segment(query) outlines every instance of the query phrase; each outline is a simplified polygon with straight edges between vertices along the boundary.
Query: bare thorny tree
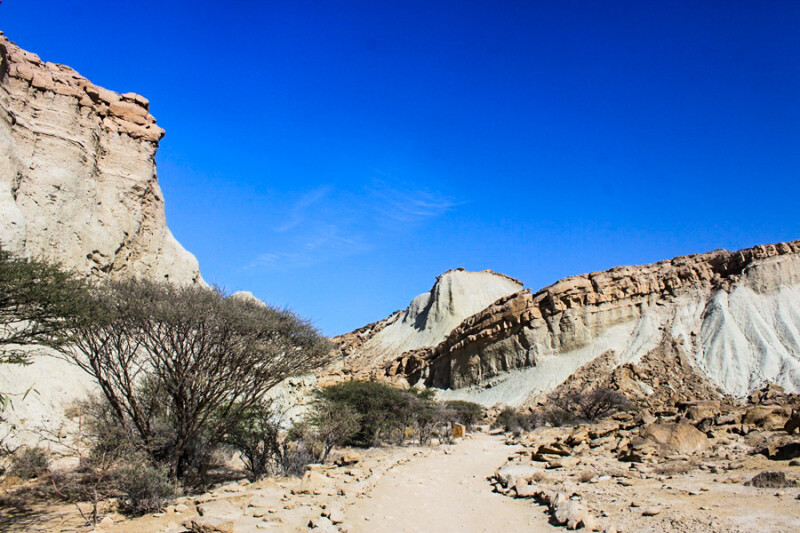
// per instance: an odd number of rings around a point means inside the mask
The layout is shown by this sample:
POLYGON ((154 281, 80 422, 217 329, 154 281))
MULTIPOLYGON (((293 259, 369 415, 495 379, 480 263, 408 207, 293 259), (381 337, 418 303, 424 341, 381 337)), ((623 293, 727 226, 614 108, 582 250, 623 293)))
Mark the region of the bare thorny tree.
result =
POLYGON ((151 459, 168 466, 172 479, 183 480, 192 461, 192 451, 202 440, 208 448, 219 444, 232 424, 245 412, 260 402, 268 390, 288 376, 308 371, 322 364, 330 345, 311 325, 288 311, 274 309, 254 300, 225 295, 219 290, 195 286, 182 286, 130 280, 107 283, 95 288, 91 300, 92 322, 79 324, 71 334, 75 344, 61 350, 96 380, 114 415, 151 459), (166 420, 171 428, 166 443, 162 426, 166 420))

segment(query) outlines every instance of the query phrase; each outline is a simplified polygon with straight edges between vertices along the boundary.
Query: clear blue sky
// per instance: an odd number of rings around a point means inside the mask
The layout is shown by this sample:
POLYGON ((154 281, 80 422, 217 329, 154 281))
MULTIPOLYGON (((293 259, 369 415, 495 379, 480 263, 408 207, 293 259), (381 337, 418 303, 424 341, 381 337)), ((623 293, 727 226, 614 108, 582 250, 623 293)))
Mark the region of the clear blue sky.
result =
POLYGON ((332 335, 382 318, 431 286, 436 276, 449 268, 492 269, 518 277, 535 290, 564 276, 711 250, 800 238, 800 2, 484 1, 229 1, 84 1, 6 0, 0 6, 0 27, 11 39, 49 61, 69 64, 99 85, 147 95, 159 124, 168 131, 156 158, 170 227, 181 243, 198 257, 204 278, 232 290, 249 290, 270 304, 292 308, 332 335))

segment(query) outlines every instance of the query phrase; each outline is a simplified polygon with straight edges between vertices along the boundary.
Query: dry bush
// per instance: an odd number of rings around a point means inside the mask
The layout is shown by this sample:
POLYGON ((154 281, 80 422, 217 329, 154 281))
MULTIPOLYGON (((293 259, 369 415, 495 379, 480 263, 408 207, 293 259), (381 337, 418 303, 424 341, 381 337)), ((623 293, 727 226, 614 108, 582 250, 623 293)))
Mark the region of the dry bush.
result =
POLYGON ((49 472, 50 466, 50 454, 46 449, 39 447, 29 447, 25 446, 16 450, 11 456, 10 473, 23 479, 32 479, 40 477, 49 472))
POLYGON ((156 468, 146 463, 128 465, 116 473, 115 484, 120 493, 119 502, 121 511, 133 515, 139 515, 147 513, 161 511, 174 497, 176 493, 175 486, 171 483, 165 470, 156 468))
POLYGON ((128 435, 135 448, 147 455, 151 463, 166 466, 171 479, 191 484, 202 483, 211 460, 227 434, 247 410, 258 404, 268 390, 288 376, 312 370, 323 363, 330 344, 309 324, 288 311, 275 309, 254 301, 228 296, 219 291, 195 286, 177 286, 140 280, 107 283, 96 288, 91 300, 93 322, 76 326, 72 333, 75 346, 61 350, 95 379, 109 407, 108 413, 128 435))
POLYGON ((625 396, 619 392, 605 387, 595 387, 588 390, 571 389, 553 394, 548 399, 553 407, 578 419, 589 421, 595 421, 618 411, 629 409, 631 404, 625 396))

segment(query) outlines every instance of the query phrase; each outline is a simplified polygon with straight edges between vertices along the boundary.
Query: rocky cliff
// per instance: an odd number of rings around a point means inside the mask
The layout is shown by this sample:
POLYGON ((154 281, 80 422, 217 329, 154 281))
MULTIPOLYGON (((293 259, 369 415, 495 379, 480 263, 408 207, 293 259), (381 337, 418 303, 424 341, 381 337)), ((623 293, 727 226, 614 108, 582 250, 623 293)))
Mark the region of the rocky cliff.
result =
POLYGON ((154 159, 158 144, 164 133, 148 110, 149 100, 134 93, 119 94, 95 85, 67 66, 42 62, 36 55, 21 49, 0 34, 0 239, 5 247, 19 253, 58 260, 67 267, 98 276, 119 277, 133 275, 184 283, 201 281, 197 260, 177 242, 166 225, 163 198, 158 183, 154 159))
MULTIPOLYGON (((790 391, 800 391, 800 241, 753 247, 736 253, 720 250, 705 254, 680 257, 648 265, 619 267, 608 271, 569 277, 535 293, 525 290, 504 296, 455 327, 441 343, 425 347, 409 347, 381 370, 388 379, 404 378, 411 384, 422 383, 436 388, 455 390, 450 396, 476 399, 488 404, 499 402, 519 404, 564 382, 568 377, 603 354, 608 373, 626 364, 632 369, 646 355, 649 368, 657 358, 652 354, 665 353, 688 364, 709 383, 708 391, 718 386, 725 393, 742 396, 768 382, 776 382, 790 391)), ((644 379, 639 385, 646 391, 654 387, 644 379)))
MULTIPOLYGON (((91 83, 68 66, 42 62, 36 55, 22 50, 0 34, 0 245, 17 253, 59 261, 63 265, 87 276, 119 278, 131 275, 181 283, 203 283, 196 259, 175 240, 165 222, 164 200, 158 183, 154 158, 163 130, 156 125, 146 98, 129 92, 121 95, 91 83)), ((35 440, 37 434, 24 432, 42 426, 54 426, 61 422, 64 407, 92 387, 89 377, 75 366, 57 358, 44 356, 45 350, 39 349, 31 366, 5 366, 0 373, 0 392, 13 394, 14 409, 4 415, 19 427, 22 440, 35 440)))

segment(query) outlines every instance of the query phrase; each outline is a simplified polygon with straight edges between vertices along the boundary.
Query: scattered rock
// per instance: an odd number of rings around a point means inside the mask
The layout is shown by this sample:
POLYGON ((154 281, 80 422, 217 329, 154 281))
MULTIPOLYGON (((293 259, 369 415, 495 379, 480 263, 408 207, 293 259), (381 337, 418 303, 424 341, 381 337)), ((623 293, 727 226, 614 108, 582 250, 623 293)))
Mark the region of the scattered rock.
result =
POLYGON ((796 482, 787 478, 785 473, 776 471, 768 471, 766 472, 762 472, 753 477, 750 481, 746 482, 745 485, 761 488, 777 488, 794 487, 796 482))

